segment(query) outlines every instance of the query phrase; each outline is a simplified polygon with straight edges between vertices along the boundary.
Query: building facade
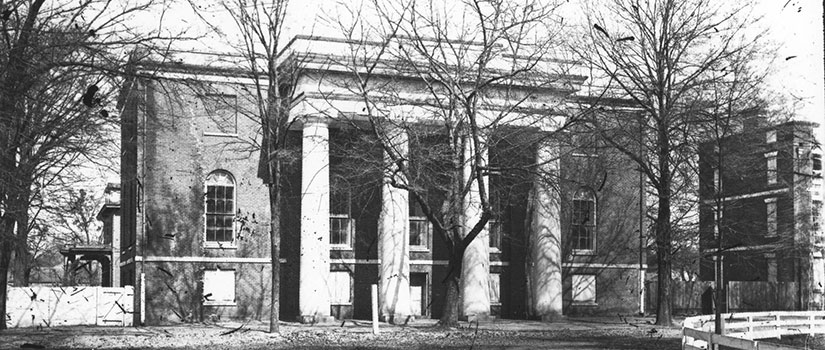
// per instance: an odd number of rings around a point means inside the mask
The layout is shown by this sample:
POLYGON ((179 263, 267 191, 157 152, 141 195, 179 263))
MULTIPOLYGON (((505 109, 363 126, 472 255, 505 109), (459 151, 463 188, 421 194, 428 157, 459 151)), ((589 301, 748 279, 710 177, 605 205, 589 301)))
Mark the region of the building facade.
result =
POLYGON ((797 121, 775 125, 747 128, 743 131, 715 142, 708 142, 702 145, 700 153, 700 246, 703 256, 700 267, 701 280, 714 281, 717 271, 714 261, 721 255, 723 262, 723 274, 726 281, 796 282, 799 292, 797 309, 821 309, 825 270, 823 263, 823 249, 825 245, 825 233, 822 226, 823 203, 821 147, 812 134, 817 124, 797 121))
MULTIPOLYGON (((168 64, 152 68, 159 77, 185 77, 203 84, 196 88, 182 80, 133 80, 121 93, 122 119, 121 284, 136 286, 136 319, 147 324, 194 321, 209 318, 264 318, 270 302, 269 211, 267 186, 258 178, 260 123, 243 112, 255 109, 248 72, 199 64, 168 64)), ((297 37, 283 63, 300 56, 301 69, 290 88, 293 92, 282 182, 280 319, 321 322, 333 319, 369 319, 371 312, 370 286, 378 283, 381 318, 402 323, 412 318, 437 318, 442 315, 449 255, 445 244, 407 191, 390 185, 384 172, 373 166, 386 156, 362 127, 365 106, 340 86, 355 77, 335 61, 349 42, 330 38, 297 37)), ((639 175, 622 156, 605 148, 568 146, 542 141, 554 128, 529 126, 513 122, 488 133, 485 151, 489 164, 508 164, 553 174, 552 181, 533 175, 490 174, 489 189, 495 216, 464 253, 460 310, 465 319, 516 318, 552 319, 563 314, 637 314, 642 299, 639 254, 639 175), (529 130, 515 134, 505 130, 529 130)), ((393 146, 406 151, 412 164, 419 164, 427 203, 437 208, 445 199, 435 170, 443 136, 418 106, 392 106, 414 121, 393 137, 393 146)), ((585 77, 563 76, 566 86, 529 89, 537 102, 564 101, 585 77)), ((420 84, 414 78, 383 72, 383 82, 413 95, 420 84)), ((465 217, 479 216, 477 199, 470 193, 463 201, 465 217)))

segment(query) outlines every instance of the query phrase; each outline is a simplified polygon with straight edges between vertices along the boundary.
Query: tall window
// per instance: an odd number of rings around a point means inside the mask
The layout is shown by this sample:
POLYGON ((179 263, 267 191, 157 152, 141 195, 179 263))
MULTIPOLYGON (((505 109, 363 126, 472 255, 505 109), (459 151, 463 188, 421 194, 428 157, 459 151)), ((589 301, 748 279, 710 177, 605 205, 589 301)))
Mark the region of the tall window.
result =
POLYGON ((777 183, 777 152, 770 152, 765 154, 767 165, 767 182, 769 185, 777 183))
POLYGON ((766 216, 767 228, 766 237, 775 237, 777 234, 777 205, 776 198, 765 198, 766 208, 766 216))
POLYGON ((230 244, 234 242, 235 191, 235 182, 233 177, 228 171, 218 170, 209 174, 206 179, 205 211, 206 229, 206 235, 205 240, 207 245, 213 245, 230 244))
POLYGON ((349 186, 343 179, 337 178, 333 178, 332 188, 330 195, 330 246, 334 249, 351 249, 354 227, 354 221, 351 216, 351 194, 349 186))
POLYGON ((572 206, 572 217, 571 226, 572 232, 571 236, 574 252, 587 253, 592 252, 595 248, 596 201, 595 195, 592 190, 585 188, 580 188, 574 195, 572 206))
POLYGON ((409 244, 411 249, 418 250, 427 250, 430 236, 430 224, 423 211, 419 203, 409 196, 409 221, 410 227, 409 244))

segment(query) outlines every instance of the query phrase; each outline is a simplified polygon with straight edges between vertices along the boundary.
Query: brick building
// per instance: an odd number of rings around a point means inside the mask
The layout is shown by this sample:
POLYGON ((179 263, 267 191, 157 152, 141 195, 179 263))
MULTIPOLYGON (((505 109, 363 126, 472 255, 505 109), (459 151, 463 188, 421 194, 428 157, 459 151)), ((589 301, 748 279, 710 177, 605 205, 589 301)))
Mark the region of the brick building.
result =
POLYGON ((775 125, 746 128, 743 132, 724 138, 718 142, 708 142, 702 145, 700 152, 700 248, 703 254, 700 267, 700 279, 714 281, 716 271, 714 262, 721 234, 724 277, 726 281, 796 282, 799 288, 798 309, 821 308, 825 271, 823 252, 825 241, 821 220, 823 213, 822 152, 812 133, 817 124, 797 121, 775 125))
MULTIPOLYGON (((179 81, 134 80, 121 93, 122 119, 121 284, 136 286, 136 316, 148 324, 189 321, 212 317, 261 318, 269 311, 269 212, 267 188, 257 176, 258 153, 247 146, 260 143, 260 124, 238 112, 252 107, 251 82, 245 71, 206 64, 153 64, 152 71, 162 77, 184 77, 210 86, 207 94, 179 81)), ((294 121, 288 137, 289 155, 283 178, 280 317, 285 320, 322 321, 331 318, 370 318, 370 284, 380 284, 381 318, 396 320, 407 316, 436 318, 441 315, 448 255, 443 243, 404 191, 385 184, 380 171, 356 171, 369 168, 369 160, 383 159, 381 148, 358 142, 368 137, 351 126, 363 109, 355 96, 340 92, 340 83, 354 78, 332 62, 348 43, 338 39, 297 37, 283 59, 302 57, 290 114, 294 121)), ((531 129, 517 137, 489 135, 487 154, 490 164, 507 161, 560 174, 560 180, 550 184, 533 177, 491 176, 490 192, 497 214, 464 255, 476 260, 464 266, 462 314, 468 318, 551 318, 560 314, 637 313, 640 301, 639 226, 639 174, 618 153, 596 147, 564 147, 523 136, 551 133, 553 129, 508 125, 510 129, 531 129)), ((568 75, 560 86, 531 89, 536 104, 570 97, 585 77, 568 75)), ((407 133, 397 146, 407 149, 413 162, 427 159, 424 149, 440 142, 438 132, 427 137, 407 133)), ((386 81, 415 87, 416 80, 385 74, 386 81)), ((407 111, 426 127, 421 111, 414 106, 407 111)), ((439 204, 441 194, 433 189, 427 203, 439 204)), ((470 217, 474 201, 468 197, 465 210, 470 217)), ((547 119, 559 113, 548 110, 547 119)))

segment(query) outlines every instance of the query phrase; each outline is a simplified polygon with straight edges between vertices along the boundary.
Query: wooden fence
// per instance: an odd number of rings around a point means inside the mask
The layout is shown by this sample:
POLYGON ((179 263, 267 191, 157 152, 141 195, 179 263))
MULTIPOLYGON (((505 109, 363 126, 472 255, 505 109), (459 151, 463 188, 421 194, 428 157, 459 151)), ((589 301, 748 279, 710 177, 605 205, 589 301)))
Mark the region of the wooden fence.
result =
MULTIPOLYGON (((730 312, 790 310, 796 309, 798 294, 796 283, 792 282, 735 281, 729 281, 728 286, 728 307, 730 312)), ((673 281, 671 290, 673 311, 677 314, 696 314, 711 313, 713 302, 712 295, 706 292, 713 282, 695 281, 673 281)), ((656 282, 647 282, 646 287, 646 312, 655 314, 656 306, 656 282)))
POLYGON ((768 312, 730 313, 721 315, 723 324, 724 334, 714 334, 714 315, 704 315, 685 318, 683 325, 682 350, 704 350, 714 348, 719 345, 734 349, 749 350, 792 350, 800 348, 779 344, 775 344, 769 341, 760 341, 759 339, 780 337, 784 335, 815 334, 821 334, 825 332, 825 311, 805 311, 797 312, 775 311, 768 312))
POLYGON ((83 286, 79 287, 8 287, 6 327, 33 327, 40 326, 44 327, 78 325, 119 326, 131 326, 134 311, 133 307, 134 287, 128 286, 119 288, 83 286))

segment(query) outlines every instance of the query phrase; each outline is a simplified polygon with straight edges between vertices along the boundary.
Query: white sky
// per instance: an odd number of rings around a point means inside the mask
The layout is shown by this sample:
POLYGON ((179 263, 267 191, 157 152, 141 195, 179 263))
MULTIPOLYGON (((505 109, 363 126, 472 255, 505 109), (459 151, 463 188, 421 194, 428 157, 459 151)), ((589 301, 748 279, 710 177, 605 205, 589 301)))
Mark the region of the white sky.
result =
MULTIPOLYGON (((778 47, 777 58, 772 68, 775 72, 770 81, 771 90, 786 97, 796 112, 797 119, 813 121, 825 125, 825 70, 823 66, 823 2, 818 0, 756 0, 754 10, 754 16, 764 16, 761 25, 768 29, 768 40, 778 47)), ((306 34, 341 37, 340 31, 329 23, 329 18, 346 17, 348 12, 341 10, 345 2, 349 8, 357 7, 360 0, 341 1, 319 0, 293 0, 290 4, 286 28, 287 39, 297 34, 306 34)), ((190 28, 190 33, 207 33, 206 37, 194 42, 186 42, 178 45, 181 49, 203 51, 231 52, 231 47, 220 44, 219 36, 204 29, 187 1, 179 0, 163 18, 163 26, 169 29, 190 28)), ((205 10, 201 14, 227 32, 233 32, 234 24, 231 18, 222 14, 219 6, 208 2, 193 0, 205 10)), ((560 12, 564 14, 566 23, 584 20, 580 8, 584 0, 563 1, 560 12)), ((825 128, 819 127, 819 140, 825 142, 825 128)), ((144 23, 157 23, 158 16, 149 16, 144 23)))

